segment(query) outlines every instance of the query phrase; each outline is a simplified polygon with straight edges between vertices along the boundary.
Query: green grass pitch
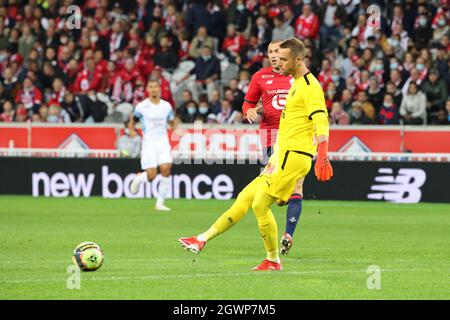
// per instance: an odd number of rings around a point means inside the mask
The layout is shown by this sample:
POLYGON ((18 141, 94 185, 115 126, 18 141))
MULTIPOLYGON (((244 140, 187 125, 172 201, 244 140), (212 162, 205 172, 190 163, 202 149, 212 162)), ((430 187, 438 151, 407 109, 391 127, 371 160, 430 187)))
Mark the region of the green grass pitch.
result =
MULTIPOLYGON (((154 200, 83 198, 36 198, 21 196, 0 196, 0 299, 450 299, 450 204, 422 204, 406 205, 372 202, 305 201, 293 248, 288 257, 283 259, 284 271, 259 273, 249 270, 264 259, 265 254, 253 213, 249 212, 241 222, 226 233, 211 241, 194 261, 194 255, 183 250, 176 241, 180 236, 191 236, 207 229, 232 201, 168 200, 167 204, 173 209, 170 213, 153 211, 154 200), (94 241, 101 245, 105 254, 105 262, 97 272, 81 273, 81 288, 70 290, 66 285, 73 247, 84 241, 94 241), (381 288, 370 290, 367 286, 368 274, 367 269, 371 264, 381 267, 381 288)), ((273 207, 280 233, 284 230, 284 208, 273 207)))

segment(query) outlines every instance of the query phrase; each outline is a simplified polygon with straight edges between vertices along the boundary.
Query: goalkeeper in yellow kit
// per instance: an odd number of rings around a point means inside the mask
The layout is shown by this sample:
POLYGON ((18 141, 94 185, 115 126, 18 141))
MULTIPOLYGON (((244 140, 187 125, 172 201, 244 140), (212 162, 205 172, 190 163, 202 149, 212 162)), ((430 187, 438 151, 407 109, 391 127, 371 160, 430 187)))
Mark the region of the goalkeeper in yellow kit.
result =
POLYGON ((289 91, 284 111, 282 112, 275 150, 263 172, 243 189, 232 206, 205 232, 194 237, 178 239, 182 246, 196 254, 200 252, 207 241, 224 232, 243 218, 250 207, 253 209, 268 257, 253 270, 281 270, 282 268, 278 253, 278 231, 276 222, 270 208, 274 202, 280 205, 286 204, 293 191, 297 181, 307 175, 311 167, 313 157, 317 151, 317 160, 314 168, 317 179, 321 181, 327 181, 331 179, 333 171, 327 156, 329 131, 328 116, 322 88, 317 79, 309 72, 304 63, 305 49, 304 43, 294 37, 282 42, 279 51, 279 61, 282 72, 286 75, 292 75, 295 80, 289 91))

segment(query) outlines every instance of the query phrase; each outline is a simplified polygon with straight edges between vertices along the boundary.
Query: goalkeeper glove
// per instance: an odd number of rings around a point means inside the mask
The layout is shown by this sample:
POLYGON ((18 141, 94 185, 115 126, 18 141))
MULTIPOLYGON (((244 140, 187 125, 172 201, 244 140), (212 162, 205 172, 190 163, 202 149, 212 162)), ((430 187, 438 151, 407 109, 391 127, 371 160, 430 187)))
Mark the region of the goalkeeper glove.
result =
POLYGON ((318 146, 318 152, 314 170, 315 170, 315 174, 318 180, 321 181, 326 182, 324 181, 329 181, 333 175, 333 170, 328 158, 327 154, 328 150, 328 141, 323 141, 325 142, 321 142, 318 146))

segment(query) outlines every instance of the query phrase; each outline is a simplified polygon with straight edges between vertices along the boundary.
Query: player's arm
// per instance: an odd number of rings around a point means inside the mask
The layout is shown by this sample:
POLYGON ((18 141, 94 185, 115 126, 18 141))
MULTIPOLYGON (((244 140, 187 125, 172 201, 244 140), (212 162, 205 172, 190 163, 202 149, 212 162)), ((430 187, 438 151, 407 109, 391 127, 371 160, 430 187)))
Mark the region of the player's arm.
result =
POLYGON ((136 132, 136 123, 139 122, 141 115, 140 110, 139 112, 138 107, 136 107, 134 111, 130 115, 128 124, 128 128, 130 132, 136 132))
POLYGON ((244 101, 242 108, 244 114, 249 122, 251 123, 257 120, 258 114, 262 109, 262 105, 258 106, 258 103, 262 94, 261 89, 259 85, 255 74, 251 80, 248 90, 245 96, 244 101))
POLYGON ((316 177, 320 181, 329 181, 333 175, 333 170, 328 158, 329 127, 328 113, 325 104, 324 95, 322 90, 319 86, 315 87, 311 87, 311 92, 308 107, 309 119, 313 121, 315 129, 318 147, 315 168, 314 168, 316 177))
POLYGON ((175 112, 174 114, 173 110, 169 112, 167 118, 167 122, 169 126, 173 133, 178 134, 176 135, 181 136, 183 135, 183 131, 180 127, 179 129, 179 125, 181 122, 179 118, 175 117, 175 112))

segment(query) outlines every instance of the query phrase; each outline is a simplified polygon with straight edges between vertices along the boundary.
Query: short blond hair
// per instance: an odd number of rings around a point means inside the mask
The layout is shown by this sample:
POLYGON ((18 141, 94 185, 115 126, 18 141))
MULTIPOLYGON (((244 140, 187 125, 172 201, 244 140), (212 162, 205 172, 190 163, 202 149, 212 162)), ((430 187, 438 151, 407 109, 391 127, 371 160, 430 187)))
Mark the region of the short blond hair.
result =
POLYGON ((304 43, 300 40, 296 38, 290 38, 280 43, 280 48, 285 49, 290 49, 293 56, 296 58, 300 56, 303 60, 305 57, 306 53, 306 49, 304 43))

